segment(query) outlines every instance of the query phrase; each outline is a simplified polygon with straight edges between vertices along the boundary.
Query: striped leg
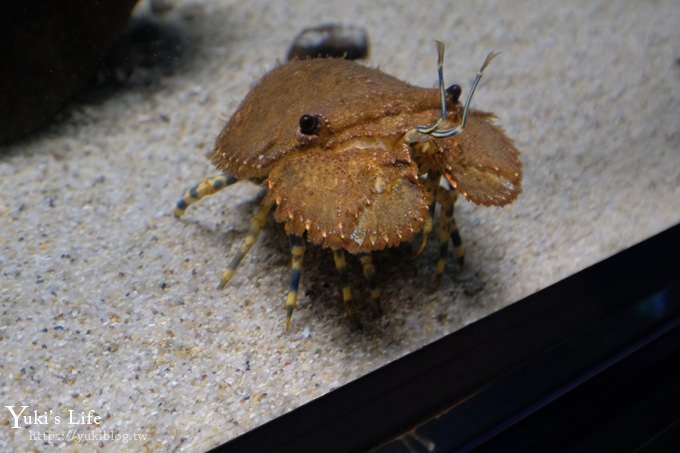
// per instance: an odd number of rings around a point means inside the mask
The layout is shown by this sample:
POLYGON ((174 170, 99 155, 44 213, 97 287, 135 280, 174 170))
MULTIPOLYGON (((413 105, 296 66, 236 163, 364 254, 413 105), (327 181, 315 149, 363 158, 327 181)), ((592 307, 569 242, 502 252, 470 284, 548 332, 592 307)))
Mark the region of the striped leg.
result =
POLYGON ((287 331, 290 326, 292 316, 297 300, 297 294, 304 252, 304 246, 303 237, 292 235, 289 236, 289 240, 291 251, 291 280, 286 302, 286 323, 285 327, 287 331))
POLYGON ((439 255, 436 266, 435 273, 435 286, 439 285, 446 266, 446 260, 448 253, 450 229, 451 223, 453 216, 453 205, 445 201, 442 205, 442 212, 439 221, 439 255))
POLYGON ((460 267, 463 265, 464 257, 464 251, 460 235, 454 217, 454 206, 457 199, 457 191, 453 189, 441 192, 440 201, 442 212, 439 221, 439 230, 440 252, 436 267, 435 276, 435 284, 438 285, 446 266, 446 261, 448 253, 449 241, 453 242, 453 252, 454 258, 460 267))
POLYGON ((218 286, 218 289, 222 289, 229 283, 242 259, 249 251, 257 239, 261 230, 266 222, 267 217, 272 207, 273 203, 271 202, 263 202, 256 213, 251 220, 250 228, 238 252, 232 259, 224 273, 218 286))
POLYGON ((347 313, 351 317, 353 317, 352 306, 352 297, 347 270, 345 257, 343 249, 335 249, 333 252, 334 261, 339 275, 339 282, 343 300, 347 313))
POLYGON ((454 259, 459 266, 463 266, 464 262, 464 249, 461 238, 454 216, 454 206, 458 196, 458 192, 453 189, 447 192, 447 199, 448 197, 447 205, 450 205, 451 211, 449 216, 450 222, 450 237, 454 247, 453 251, 454 259))
POLYGON ((425 220, 421 234, 422 238, 421 241, 421 245, 416 255, 421 255, 425 249, 433 229, 433 221, 435 213, 436 203, 432 202, 430 205, 427 218, 425 220))
POLYGON ((380 305, 379 301, 381 292, 377 287, 375 278, 376 274, 371 254, 367 253, 360 255, 360 259, 364 276, 368 284, 370 291, 371 300, 373 305, 376 309, 376 311, 380 311, 380 305))
POLYGON ((455 219, 452 213, 451 220, 451 225, 450 232, 451 239, 453 243, 454 248, 453 252, 454 258, 458 265, 462 267, 464 264, 464 260, 465 254, 464 249, 461 238, 455 219))
POLYGON ((178 201, 174 210, 174 214, 177 218, 183 215, 188 206, 207 196, 211 195, 228 186, 238 181, 235 177, 226 174, 222 174, 212 178, 206 178, 185 192, 180 200, 178 201))
POLYGON ((422 254, 426 247, 430 235, 433 229, 433 220, 435 216, 435 212, 437 200, 439 197, 441 175, 435 172, 431 172, 425 181, 425 184, 428 190, 433 196, 429 209, 428 216, 423 224, 423 228, 421 233, 422 237, 421 245, 417 255, 422 254))

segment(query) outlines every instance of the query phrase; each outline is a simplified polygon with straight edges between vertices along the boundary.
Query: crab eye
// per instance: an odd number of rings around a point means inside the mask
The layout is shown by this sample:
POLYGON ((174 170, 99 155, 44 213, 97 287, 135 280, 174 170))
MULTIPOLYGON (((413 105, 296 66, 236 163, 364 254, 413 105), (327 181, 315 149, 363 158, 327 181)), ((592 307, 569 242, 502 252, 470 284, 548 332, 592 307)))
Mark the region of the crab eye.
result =
POLYGON ((320 125, 320 119, 318 115, 313 115, 305 114, 300 117, 299 124, 299 129, 302 134, 307 135, 311 135, 319 131, 320 125))
POLYGON ((456 84, 454 84, 445 89, 448 97, 451 102, 456 103, 457 103, 459 99, 462 92, 460 85, 456 84))

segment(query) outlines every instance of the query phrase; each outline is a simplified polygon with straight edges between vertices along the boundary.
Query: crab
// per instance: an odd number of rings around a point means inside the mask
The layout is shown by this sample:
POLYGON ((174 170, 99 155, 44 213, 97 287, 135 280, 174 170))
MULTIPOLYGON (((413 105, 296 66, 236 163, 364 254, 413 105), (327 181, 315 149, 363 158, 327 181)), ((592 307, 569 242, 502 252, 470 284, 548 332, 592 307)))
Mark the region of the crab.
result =
POLYGON ((341 295, 348 312, 352 316, 352 294, 347 274, 346 253, 358 256, 373 299, 376 303, 380 296, 372 254, 422 235, 421 253, 432 233, 436 208, 439 204, 438 232, 440 251, 435 270, 437 282, 444 272, 451 241, 455 261, 463 265, 464 251, 454 216, 454 205, 459 194, 475 204, 487 206, 503 206, 513 201, 521 191, 521 165, 518 151, 502 129, 495 124, 495 114, 470 109, 470 101, 486 67, 497 54, 490 53, 478 71, 464 103, 460 103, 461 87, 455 84, 445 89, 443 78, 444 45, 438 41, 438 88, 416 87, 376 69, 340 58, 293 60, 279 65, 262 77, 247 95, 218 136, 210 159, 222 173, 202 181, 184 193, 173 212, 179 218, 188 206, 237 182, 246 180, 262 186, 265 192, 242 245, 223 273, 219 288, 223 288, 229 283, 241 261, 251 248, 272 211, 274 220, 283 224, 291 249, 291 277, 286 302, 286 330, 289 326, 296 303, 306 241, 331 250, 339 275, 341 295))

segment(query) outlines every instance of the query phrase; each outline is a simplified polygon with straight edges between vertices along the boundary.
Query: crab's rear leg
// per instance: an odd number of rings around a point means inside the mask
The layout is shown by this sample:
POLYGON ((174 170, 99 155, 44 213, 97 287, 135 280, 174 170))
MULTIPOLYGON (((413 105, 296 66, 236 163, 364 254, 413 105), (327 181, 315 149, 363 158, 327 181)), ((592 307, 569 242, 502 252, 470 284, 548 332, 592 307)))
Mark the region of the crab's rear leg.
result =
POLYGON ((223 289, 230 281, 233 277, 238 266, 243 258, 249 251, 256 241, 260 232, 264 226, 268 215, 274 203, 265 199, 261 204, 256 213, 251 220, 250 228, 239 250, 228 265, 221 278, 218 289, 223 289))
POLYGON ((333 249, 333 257, 339 277, 339 283, 340 289, 347 313, 350 317, 353 317, 352 304, 352 295, 349 283, 349 279, 347 271, 345 255, 343 249, 333 249))
POLYGON ((454 206, 458 197, 458 192, 454 189, 448 189, 445 194, 445 208, 444 210, 447 214, 449 222, 449 234, 451 241, 453 244, 453 254, 455 262, 462 267, 464 264, 464 255, 465 255, 461 237, 454 216, 454 206), (450 205, 450 211, 448 208, 450 205))
MULTIPOLYGON (((439 255, 435 269, 435 286, 439 285, 446 266, 446 260, 448 253, 451 222, 453 218, 453 204, 446 202, 441 202, 441 214, 439 220, 439 255)), ((445 195, 447 199, 449 197, 445 195)))
POLYGON ((439 284, 442 275, 445 269, 449 246, 449 242, 453 242, 453 256, 458 265, 462 267, 464 260, 464 251, 461 238, 454 217, 454 206, 457 199, 457 192, 454 188, 450 190, 443 190, 439 192, 438 202, 441 204, 441 212, 439 220, 439 236, 440 252, 435 271, 435 285, 439 284))
POLYGON ((436 204, 439 197, 441 174, 437 172, 431 172, 423 182, 425 186, 432 195, 432 201, 429 207, 427 219, 426 217, 421 234, 422 237, 421 244, 417 256, 423 253, 433 229, 433 223, 435 216, 436 204))
POLYGON ((207 196, 211 195, 238 181, 235 177, 227 174, 222 174, 215 177, 205 179, 192 187, 183 194, 182 198, 178 201, 174 210, 174 215, 178 217, 182 216, 188 207, 192 204, 207 196))
POLYGON ((373 307, 378 313, 380 310, 380 303, 379 301, 381 293, 376 283, 376 273, 371 254, 367 253, 359 256, 364 276, 368 284, 370 291, 370 295, 373 307))
POLYGON ((290 235, 289 240, 291 252, 291 280, 286 302, 286 322, 285 327, 287 331, 289 329, 293 312, 296 305, 299 282, 303 260, 304 250, 305 250, 303 238, 295 235, 290 235))
MULTIPOLYGON (((333 249, 334 262, 339 275, 340 289, 347 313, 349 317, 358 323, 353 310, 352 303, 353 299, 349 281, 344 250, 340 249, 333 249)), ((372 306, 377 313, 380 309, 379 302, 380 295, 380 291, 377 287, 376 282, 376 273, 370 252, 359 255, 363 273, 369 287, 372 306)))
POLYGON ((465 253, 460 234, 454 217, 452 215, 451 219, 451 223, 450 234, 454 249, 453 251, 454 259, 458 265, 462 267, 464 264, 465 253))

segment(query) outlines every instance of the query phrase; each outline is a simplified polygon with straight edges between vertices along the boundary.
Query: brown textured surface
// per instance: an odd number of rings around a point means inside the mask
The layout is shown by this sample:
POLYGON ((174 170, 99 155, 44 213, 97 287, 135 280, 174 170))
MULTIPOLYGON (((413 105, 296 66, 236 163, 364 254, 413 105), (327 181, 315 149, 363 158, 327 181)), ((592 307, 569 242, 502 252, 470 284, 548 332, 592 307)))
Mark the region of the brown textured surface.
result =
POLYGON ((514 201, 521 191, 521 166, 519 154, 511 140, 495 122, 492 114, 471 110, 464 133, 436 143, 442 148, 442 167, 448 168, 444 176, 467 199, 477 204, 502 206, 514 201))
MULTIPOLYGON (((292 150, 314 146, 326 147, 332 138, 353 126, 371 124, 377 119, 386 116, 437 109, 439 104, 438 91, 412 86, 379 70, 341 59, 313 59, 289 62, 279 66, 261 78, 236 111, 219 136, 212 159, 219 168, 241 179, 265 177, 274 162, 292 150), (296 134, 300 117, 304 114, 320 115, 323 123, 317 138, 311 143, 301 143, 296 134)), ((365 134, 403 134, 405 130, 385 130, 374 127, 365 134)))
MULTIPOLYGON (((471 111, 463 134, 443 139, 413 133, 416 126, 433 124, 441 109, 438 90, 415 87, 381 71, 341 59, 318 59, 287 62, 262 77, 248 94, 218 137, 212 159, 219 169, 240 179, 265 180, 271 201, 277 205, 274 218, 285 225, 286 233, 301 236, 307 231, 307 239, 316 244, 353 253, 365 253, 399 245, 421 231, 432 195, 418 177, 429 172, 442 173, 468 200, 485 205, 504 205, 517 198, 521 183, 521 166, 517 150, 501 129, 492 124, 493 115, 471 111), (304 115, 318 117, 318 131, 302 133, 297 121, 304 115), (408 131, 419 142, 408 144, 405 135, 408 131)), ((462 118, 462 105, 449 103, 447 120, 442 129, 459 126, 462 118)))
POLYGON ((394 246, 413 237, 414 231, 420 231, 431 197, 417 179, 417 168, 403 145, 400 153, 392 147, 394 140, 386 144, 358 139, 332 150, 308 150, 286 158, 276 164, 269 179, 270 195, 278 206, 274 216, 277 221, 286 223, 286 232, 301 236, 308 229, 307 239, 316 244, 334 248, 343 248, 353 253, 381 250, 388 246, 394 246))

